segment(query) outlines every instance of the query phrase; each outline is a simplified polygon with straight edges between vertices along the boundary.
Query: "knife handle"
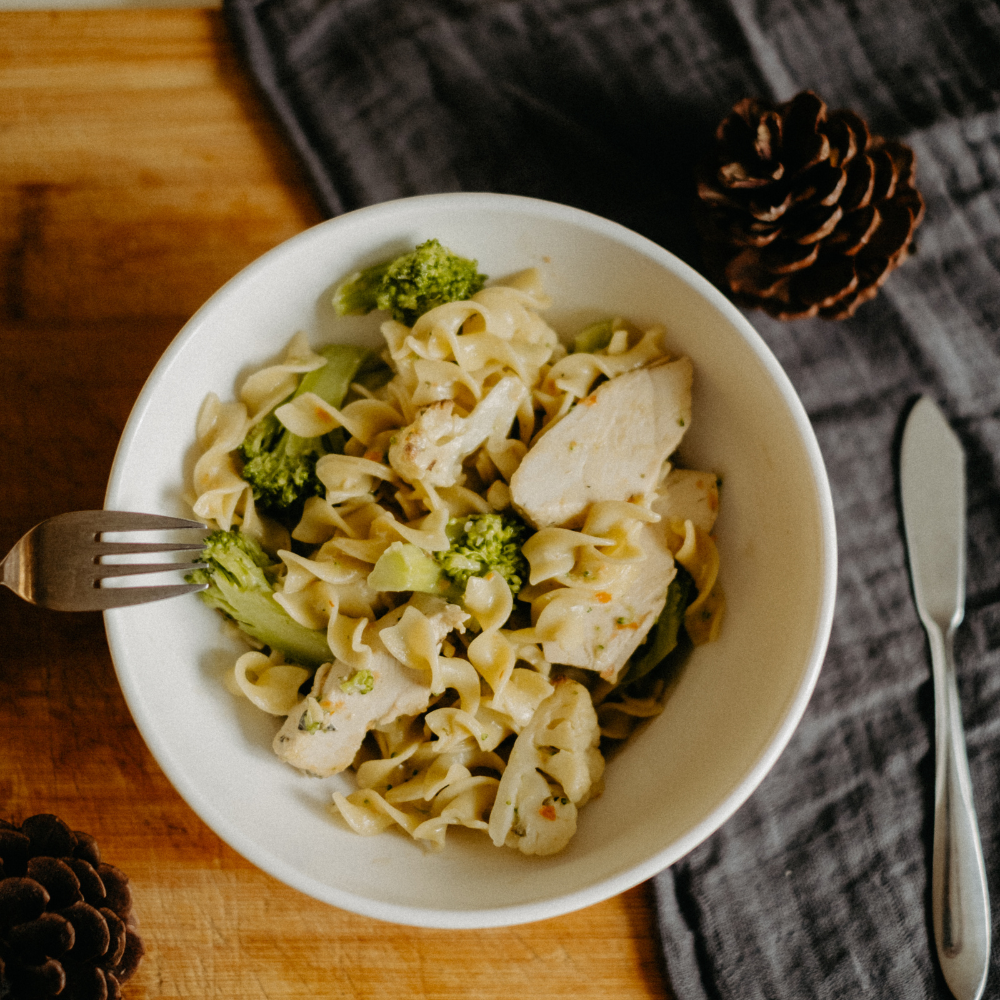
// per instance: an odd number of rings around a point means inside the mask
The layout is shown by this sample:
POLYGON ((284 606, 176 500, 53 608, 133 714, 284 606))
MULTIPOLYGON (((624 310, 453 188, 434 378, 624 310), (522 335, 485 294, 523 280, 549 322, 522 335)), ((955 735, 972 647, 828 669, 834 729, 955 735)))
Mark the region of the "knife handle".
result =
POLYGON ((953 657, 954 625, 945 632, 933 621, 924 621, 930 644, 935 700, 936 762, 934 831, 932 877, 932 916, 938 955, 947 984, 958 1000, 979 1000, 983 993, 989 966, 991 927, 986 875, 973 798, 953 657))

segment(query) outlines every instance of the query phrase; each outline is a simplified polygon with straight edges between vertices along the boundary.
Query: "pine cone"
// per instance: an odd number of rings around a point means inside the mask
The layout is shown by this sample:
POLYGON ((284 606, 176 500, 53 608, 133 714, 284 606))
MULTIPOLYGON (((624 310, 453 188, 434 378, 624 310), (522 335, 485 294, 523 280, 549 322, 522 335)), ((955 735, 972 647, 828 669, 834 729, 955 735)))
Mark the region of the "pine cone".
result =
POLYGON ((700 225, 709 275, 730 292, 739 304, 760 308, 783 320, 817 315, 837 319, 849 317, 861 303, 873 297, 890 272, 908 256, 913 233, 925 213, 923 199, 913 185, 914 153, 904 144, 871 136, 863 119, 849 110, 828 111, 824 102, 809 90, 776 107, 750 97, 739 102, 717 128, 715 153, 699 170, 700 225))
POLYGON ((60 818, 45 813, 27 818, 19 827, 0 819, 0 996, 5 1000, 31 1000, 52 996, 73 1000, 117 1000, 122 996, 120 985, 134 974, 144 952, 133 911, 128 877, 116 867, 101 862, 99 847, 91 835, 70 829, 60 818))

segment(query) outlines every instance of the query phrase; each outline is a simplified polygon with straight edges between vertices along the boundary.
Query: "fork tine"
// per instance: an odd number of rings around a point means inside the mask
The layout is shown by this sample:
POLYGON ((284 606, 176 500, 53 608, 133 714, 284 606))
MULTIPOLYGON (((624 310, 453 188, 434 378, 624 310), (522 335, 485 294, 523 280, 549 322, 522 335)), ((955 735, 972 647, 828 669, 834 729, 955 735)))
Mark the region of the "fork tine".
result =
POLYGON ((102 541, 95 543, 91 551, 101 556, 106 555, 129 554, 153 552, 186 551, 200 550, 205 547, 202 543, 150 542, 146 543, 118 542, 106 542, 102 541))
POLYGON ((197 592, 207 589, 208 584, 179 584, 154 587, 130 587, 94 588, 90 610, 104 610, 146 603, 197 592))
POLYGON ((43 523, 54 529, 72 529, 88 532, 140 531, 197 528, 205 530, 207 526, 200 522, 162 515, 133 512, 98 510, 68 512, 56 516, 43 523))
POLYGON ((98 516, 94 520, 97 524, 96 531, 104 532, 121 531, 137 531, 194 528, 205 530, 207 526, 201 522, 162 515, 132 512, 110 511, 92 512, 98 516))
POLYGON ((204 567, 208 564, 202 563, 172 563, 170 564, 97 564, 94 579, 99 580, 120 577, 164 572, 181 569, 187 571, 204 567))

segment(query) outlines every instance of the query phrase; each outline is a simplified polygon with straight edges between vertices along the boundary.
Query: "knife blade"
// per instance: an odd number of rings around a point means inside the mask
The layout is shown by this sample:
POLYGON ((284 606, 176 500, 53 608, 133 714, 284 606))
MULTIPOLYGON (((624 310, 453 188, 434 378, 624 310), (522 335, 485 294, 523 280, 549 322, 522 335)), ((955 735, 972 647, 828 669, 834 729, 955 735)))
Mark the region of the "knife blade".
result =
POLYGON ((953 657, 953 634, 964 617, 965 587, 966 508, 964 454, 961 443, 936 404, 925 395, 914 406, 905 425, 900 454, 901 499, 914 600, 930 646, 935 705, 936 774, 932 876, 932 914, 937 953, 946 982, 957 1000, 979 1000, 984 991, 989 963, 991 924, 986 876, 974 805, 953 657))

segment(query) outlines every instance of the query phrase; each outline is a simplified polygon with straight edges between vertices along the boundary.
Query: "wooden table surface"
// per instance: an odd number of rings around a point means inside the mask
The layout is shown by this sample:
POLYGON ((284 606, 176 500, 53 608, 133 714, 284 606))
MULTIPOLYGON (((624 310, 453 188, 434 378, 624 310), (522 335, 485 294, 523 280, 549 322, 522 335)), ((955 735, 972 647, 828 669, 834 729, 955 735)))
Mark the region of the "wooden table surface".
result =
MULTIPOLYGON (((135 398, 162 351, 196 308, 232 275, 272 246, 322 219, 300 175, 231 49, 219 12, 205 10, 0 13, 0 471, 2 478, 0 553, 38 521, 63 511, 101 507, 115 448, 135 398)), ((0 817, 19 822, 35 812, 53 812, 97 837, 106 859, 130 874, 148 954, 124 993, 131 1000, 171 997, 281 998, 292 997, 382 998, 668 997, 657 944, 652 894, 648 884, 574 914, 520 927, 481 931, 434 931, 385 924, 318 903, 262 873, 219 840, 174 791, 146 748, 121 697, 99 615, 46 613, 0 591, 0 817)))

